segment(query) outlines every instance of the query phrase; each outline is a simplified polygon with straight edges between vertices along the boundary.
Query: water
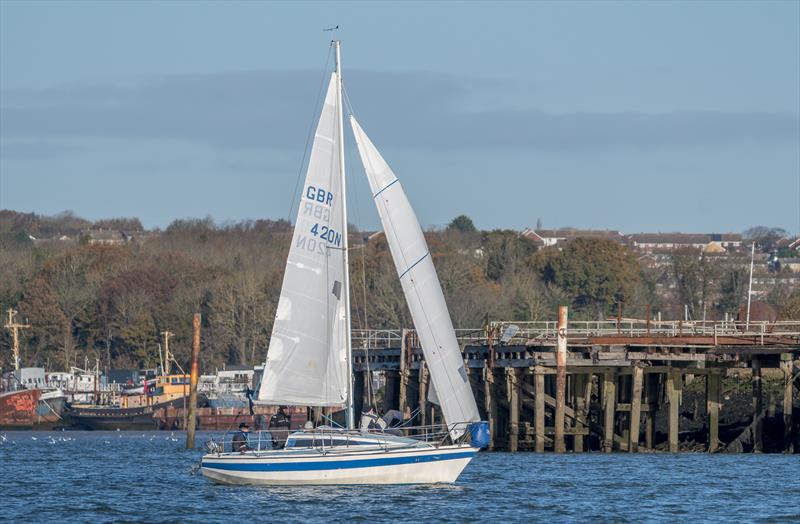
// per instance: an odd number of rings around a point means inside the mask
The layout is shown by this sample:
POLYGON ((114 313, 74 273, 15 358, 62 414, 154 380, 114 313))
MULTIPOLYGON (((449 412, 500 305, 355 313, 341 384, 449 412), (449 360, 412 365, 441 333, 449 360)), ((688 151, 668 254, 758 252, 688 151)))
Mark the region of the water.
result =
POLYGON ((480 453, 454 486, 300 487, 230 487, 214 485, 200 475, 192 476, 188 470, 199 461, 200 451, 183 451, 184 434, 161 432, 0 432, 7 440, 0 444, 0 521, 39 522, 57 520, 63 522, 130 522, 331 521, 430 521, 461 522, 473 520, 520 521, 556 521, 677 522, 690 520, 719 521, 800 522, 800 455, 612 454, 551 455, 492 453, 480 453))

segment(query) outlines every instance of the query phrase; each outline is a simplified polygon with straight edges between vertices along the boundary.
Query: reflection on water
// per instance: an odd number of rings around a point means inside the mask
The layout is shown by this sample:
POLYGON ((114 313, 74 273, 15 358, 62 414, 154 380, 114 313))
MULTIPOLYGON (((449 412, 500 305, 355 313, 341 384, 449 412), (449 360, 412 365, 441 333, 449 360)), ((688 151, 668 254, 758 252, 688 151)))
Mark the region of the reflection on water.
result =
POLYGON ((381 486, 231 487, 215 485, 189 472, 198 461, 201 452, 183 450, 184 434, 107 432, 0 432, 1 520, 84 522, 146 521, 150 523, 164 522, 265 521, 431 521, 460 522, 477 519, 505 521, 565 521, 612 520, 621 522, 702 520, 723 522, 763 520, 800 522, 800 455, 615 454, 539 455, 528 453, 480 453, 455 485, 425 486, 381 486))

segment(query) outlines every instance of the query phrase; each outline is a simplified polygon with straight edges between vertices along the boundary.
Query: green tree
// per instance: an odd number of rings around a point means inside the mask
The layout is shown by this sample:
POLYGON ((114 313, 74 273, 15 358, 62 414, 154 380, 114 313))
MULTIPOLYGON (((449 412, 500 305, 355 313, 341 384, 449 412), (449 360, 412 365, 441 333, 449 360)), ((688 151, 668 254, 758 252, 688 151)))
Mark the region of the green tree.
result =
POLYGON ((571 298, 574 307, 596 315, 601 315, 615 303, 627 301, 640 278, 639 265, 633 254, 623 246, 613 241, 606 239, 577 238, 567 243, 561 252, 552 251, 540 258, 539 265, 544 281, 560 288, 571 298))
POLYGON ((468 216, 464 215, 459 215, 452 220, 448 225, 448 229, 452 230, 456 230, 465 233, 472 233, 476 231, 476 228, 473 222, 468 216))

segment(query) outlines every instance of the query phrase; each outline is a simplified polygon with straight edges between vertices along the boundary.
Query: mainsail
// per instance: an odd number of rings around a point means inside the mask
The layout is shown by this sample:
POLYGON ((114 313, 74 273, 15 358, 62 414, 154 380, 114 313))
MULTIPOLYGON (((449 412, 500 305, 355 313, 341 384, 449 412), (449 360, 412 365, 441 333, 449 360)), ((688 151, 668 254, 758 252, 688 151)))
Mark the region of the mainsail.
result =
MULTIPOLYGON (((477 422, 480 418, 442 291, 422 230, 400 182, 355 119, 351 115, 350 120, 380 218, 425 357, 445 420, 450 424, 477 422)), ((463 433, 465 425, 458 425, 452 433, 454 438, 463 433)))
POLYGON ((339 81, 333 72, 315 135, 293 235, 258 399, 261 403, 319 406, 343 405, 347 401, 349 377, 347 354, 347 324, 344 256, 346 227, 343 216, 342 181, 340 171, 340 127, 337 90, 339 81))

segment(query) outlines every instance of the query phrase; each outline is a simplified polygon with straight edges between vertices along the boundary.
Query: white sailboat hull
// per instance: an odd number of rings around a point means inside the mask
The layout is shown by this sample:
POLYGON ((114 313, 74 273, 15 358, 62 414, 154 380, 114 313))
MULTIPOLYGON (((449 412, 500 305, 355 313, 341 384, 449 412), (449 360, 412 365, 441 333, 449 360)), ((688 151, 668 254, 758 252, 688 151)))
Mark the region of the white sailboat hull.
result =
POLYGON ((357 484, 421 484, 454 483, 477 452, 477 448, 461 445, 404 449, 383 449, 363 451, 331 452, 283 450, 264 452, 209 454, 203 457, 201 470, 204 476, 219 483, 237 485, 320 485, 333 484, 340 485, 357 484))

